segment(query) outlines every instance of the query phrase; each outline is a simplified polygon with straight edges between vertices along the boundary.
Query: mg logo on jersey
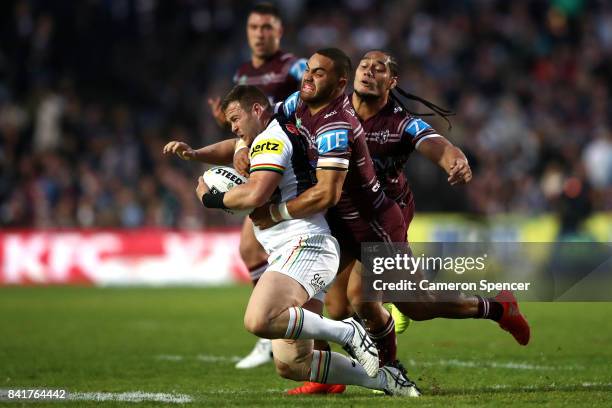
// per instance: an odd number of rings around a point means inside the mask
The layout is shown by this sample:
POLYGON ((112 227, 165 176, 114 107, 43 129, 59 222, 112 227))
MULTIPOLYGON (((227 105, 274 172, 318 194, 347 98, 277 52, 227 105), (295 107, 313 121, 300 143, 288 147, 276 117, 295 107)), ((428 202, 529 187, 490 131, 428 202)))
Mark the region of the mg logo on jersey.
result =
POLYGON ((369 136, 376 138, 376 139, 379 144, 383 144, 386 143, 389 137, 390 133, 388 129, 387 129, 383 131, 373 132, 369 136))
POLYGON ((326 119, 338 113, 335 111, 333 111, 325 115, 324 116, 323 118, 326 119))
POLYGON ((323 154, 332 151, 346 151, 348 148, 348 129, 337 129, 325 132, 317 137, 317 145, 319 154, 323 154))

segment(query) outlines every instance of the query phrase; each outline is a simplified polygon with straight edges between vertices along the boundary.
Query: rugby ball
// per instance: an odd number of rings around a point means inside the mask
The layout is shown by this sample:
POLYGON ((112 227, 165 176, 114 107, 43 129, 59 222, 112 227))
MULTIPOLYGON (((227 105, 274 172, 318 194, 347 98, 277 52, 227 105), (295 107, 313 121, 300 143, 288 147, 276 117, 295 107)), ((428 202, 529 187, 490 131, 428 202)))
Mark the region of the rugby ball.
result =
MULTIPOLYGON (((234 168, 223 166, 215 166, 206 171, 203 175, 204 181, 212 194, 223 193, 227 192, 236 186, 246 183, 247 179, 238 173, 234 168)), ((244 216, 252 212, 252 209, 248 210, 237 210, 225 209, 225 211, 233 215, 244 216)))

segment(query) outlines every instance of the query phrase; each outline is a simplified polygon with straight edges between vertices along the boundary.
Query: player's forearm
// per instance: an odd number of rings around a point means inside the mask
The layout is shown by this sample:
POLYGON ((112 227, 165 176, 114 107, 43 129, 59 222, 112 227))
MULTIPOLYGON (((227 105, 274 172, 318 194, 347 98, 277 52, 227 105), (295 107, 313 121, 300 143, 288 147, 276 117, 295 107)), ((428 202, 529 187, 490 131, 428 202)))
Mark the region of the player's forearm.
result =
POLYGON ((457 159, 467 160, 465 156, 461 150, 455 146, 449 141, 443 137, 437 137, 425 140, 418 146, 417 151, 433 163, 438 165, 440 167, 449 175, 453 165, 457 159))
POLYGON ((340 192, 336 193, 335 191, 315 185, 294 199, 287 202, 287 209, 292 218, 306 218, 326 210, 336 205, 340 198, 340 192))
POLYGON ((224 197, 223 202, 226 207, 237 210, 250 209, 262 206, 269 200, 270 196, 265 189, 258 188, 257 184, 249 183, 237 186, 227 192, 224 197))
POLYGON ((443 152, 437 164, 448 174, 450 174, 453 165, 459 160, 465 160, 467 163, 467 158, 461 149, 460 149, 448 142, 448 143, 444 148, 443 152))
POLYGON ((195 150, 194 160, 210 164, 219 165, 231 165, 233 161, 234 151, 237 139, 228 139, 217 143, 203 147, 199 149, 195 150))

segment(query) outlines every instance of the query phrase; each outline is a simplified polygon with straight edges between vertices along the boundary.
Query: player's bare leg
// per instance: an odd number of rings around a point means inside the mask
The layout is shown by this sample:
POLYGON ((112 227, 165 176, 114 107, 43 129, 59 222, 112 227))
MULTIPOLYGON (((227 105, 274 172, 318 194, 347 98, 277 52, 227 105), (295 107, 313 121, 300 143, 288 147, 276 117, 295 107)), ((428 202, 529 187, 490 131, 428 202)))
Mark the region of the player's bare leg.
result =
MULTIPOLYGON (((240 255, 248 270, 252 282, 254 287, 268 265, 267 260, 268 256, 255 237, 252 222, 249 217, 245 217, 242 228, 239 249, 240 255)), ((268 363, 272 362, 272 345, 270 339, 259 339, 250 353, 242 359, 236 363, 236 368, 243 369, 253 368, 268 363)))
MULTIPOLYGON (((458 291, 439 292, 423 290, 412 292, 412 298, 410 302, 394 302, 395 306, 404 314, 416 321, 430 320, 436 318, 464 319, 468 318, 489 319, 498 322, 501 328, 509 332, 519 344, 524 345, 528 344, 530 337, 530 329, 526 320, 519 310, 517 302, 511 292, 504 291, 492 298, 486 298, 476 295, 467 295, 458 291)), ((416 279, 422 279, 422 273, 417 270, 416 279)))
POLYGON ((341 258, 341 267, 332 285, 328 289, 325 298, 325 307, 329 317, 335 320, 341 320, 350 317, 355 313, 347 297, 347 287, 351 271, 357 261, 353 258, 345 260, 341 258))
POLYGON ((302 307, 307 301, 309 296, 303 286, 294 279, 284 274, 272 271, 266 271, 259 281, 252 294, 248 304, 244 319, 245 326, 248 331, 260 337, 275 339, 320 339, 334 342, 344 347, 350 354, 356 358, 370 376, 375 377, 378 372, 378 355, 373 343, 361 326, 352 319, 340 322, 325 318, 302 307))

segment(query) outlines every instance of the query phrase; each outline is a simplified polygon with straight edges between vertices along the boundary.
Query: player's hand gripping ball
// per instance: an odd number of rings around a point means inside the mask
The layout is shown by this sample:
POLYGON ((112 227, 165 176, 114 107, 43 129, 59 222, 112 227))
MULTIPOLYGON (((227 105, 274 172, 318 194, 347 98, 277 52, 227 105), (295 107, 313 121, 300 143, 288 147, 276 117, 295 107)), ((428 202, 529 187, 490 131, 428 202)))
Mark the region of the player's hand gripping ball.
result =
MULTIPOLYGON (((223 193, 227 192, 236 186, 246 183, 247 179, 238 173, 238 171, 233 168, 224 166, 215 166, 206 171, 203 175, 204 182, 208 187, 211 194, 223 193)), ((242 216, 248 215, 253 209, 241 210, 237 210, 225 209, 223 210, 233 215, 242 216)))

